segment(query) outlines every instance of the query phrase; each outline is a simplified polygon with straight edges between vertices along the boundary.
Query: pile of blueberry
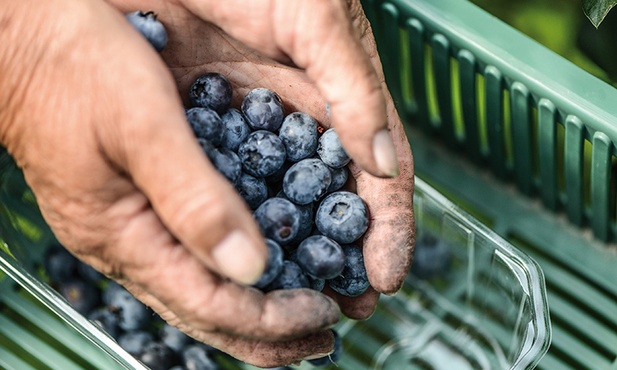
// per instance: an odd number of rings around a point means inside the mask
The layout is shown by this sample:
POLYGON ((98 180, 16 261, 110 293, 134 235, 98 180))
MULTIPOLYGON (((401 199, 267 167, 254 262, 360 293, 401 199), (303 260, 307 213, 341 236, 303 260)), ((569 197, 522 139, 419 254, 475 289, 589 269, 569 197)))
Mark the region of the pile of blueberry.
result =
MULTIPOLYGON (((220 173, 232 184, 251 210, 264 236, 268 250, 268 259, 265 271, 254 287, 265 292, 280 289, 307 288, 321 291, 326 287, 340 294, 353 297, 362 294, 369 286, 361 248, 356 243, 368 229, 369 219, 366 204, 357 194, 343 190, 349 176, 348 157, 334 129, 323 130, 314 118, 303 112, 285 112, 282 99, 277 93, 266 88, 256 88, 245 94, 240 107, 231 107, 233 92, 231 84, 224 75, 212 72, 198 76, 189 90, 190 107, 185 109, 187 121, 204 153, 220 173)), ((45 261, 47 273, 53 285, 80 313, 97 322, 129 353, 153 369, 218 369, 213 348, 195 341, 178 330, 168 325, 121 286, 108 280, 60 248, 52 248, 45 261)), ((159 52, 163 49, 167 41, 165 29, 153 12, 137 12, 127 14, 128 21, 145 36, 159 52)), ((316 366, 325 366, 340 359, 342 348, 340 336, 335 332, 335 353, 310 362, 316 366)))

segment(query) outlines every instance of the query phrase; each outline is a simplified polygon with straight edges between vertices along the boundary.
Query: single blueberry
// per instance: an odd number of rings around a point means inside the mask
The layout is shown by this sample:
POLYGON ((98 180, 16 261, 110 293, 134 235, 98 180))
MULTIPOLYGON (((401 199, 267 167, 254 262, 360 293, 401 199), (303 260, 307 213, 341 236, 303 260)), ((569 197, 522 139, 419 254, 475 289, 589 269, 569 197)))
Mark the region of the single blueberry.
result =
POLYGON ((241 160, 244 171, 253 176, 258 177, 267 177, 276 173, 284 164, 286 157, 286 151, 282 142, 278 136, 271 132, 263 130, 259 130, 251 133, 247 138, 240 146, 238 150, 238 154, 241 160))
POLYGON ((315 220, 316 226, 322 234, 342 244, 348 244, 353 242, 360 238, 368 228, 369 221, 367 208, 363 200, 357 194, 345 191, 337 191, 326 196, 320 204, 316 213, 315 220))
POLYGON ((110 308, 113 312, 117 312, 119 319, 119 327, 127 331, 143 329, 146 327, 150 319, 150 310, 141 302, 134 297, 130 292, 123 288, 114 294, 109 304, 110 308))
POLYGON ((162 343, 154 340, 146 345, 142 353, 138 356, 136 358, 152 370, 167 370, 172 367, 179 364, 180 362, 179 356, 171 349, 162 343))
POLYGON ((367 275, 361 248, 355 245, 344 245, 343 250, 345 254, 345 267, 340 275, 327 281, 330 287, 336 292, 342 295, 353 297, 358 296, 366 291, 370 284, 367 275))
POLYGON ((296 206, 288 200, 281 198, 269 198, 254 211, 254 216, 261 230, 265 237, 273 240, 283 246, 287 245, 298 234, 300 219, 300 215, 296 206))
POLYGON ((304 159, 292 165, 285 175, 283 181, 283 190, 288 198, 296 204, 304 205, 312 203, 322 197, 327 191, 331 182, 331 173, 328 167, 320 159, 312 158, 304 159))
POLYGON ((192 343, 193 343, 193 339, 186 334, 175 327, 165 323, 159 330, 159 337, 162 343, 177 353, 180 353, 184 347, 192 343))
POLYGON ((313 117, 305 113, 299 112, 295 112, 286 116, 279 131, 279 136, 283 142, 286 148, 288 161, 296 162, 314 155, 316 151, 318 139, 318 123, 313 117))
POLYGON ((242 165, 240 159, 236 153, 228 149, 221 147, 222 148, 217 148, 212 152, 212 156, 210 159, 217 170, 227 178, 232 184, 236 184, 242 173, 242 165))
POLYGON ((87 317, 90 320, 100 327, 112 337, 118 339, 121 332, 119 325, 119 318, 117 314, 113 312, 106 306, 101 306, 90 312, 87 317))
POLYGON ((273 91, 266 88, 255 88, 247 93, 244 98, 241 105, 241 110, 246 118, 249 125, 255 130, 267 130, 273 132, 277 131, 280 127, 284 118, 284 110, 282 101, 279 95, 273 91))
POLYGON ((333 353, 323 357, 317 359, 309 360, 309 363, 314 366, 319 367, 323 367, 328 366, 334 364, 339 361, 343 354, 343 349, 342 340, 340 336, 337 331, 333 330, 334 338, 334 349, 333 353))
POLYGON ((268 250, 268 257, 265 269, 261 277, 254 285, 257 289, 262 289, 272 282, 277 275, 282 271, 283 265, 284 255, 283 250, 279 244, 274 241, 270 239, 265 239, 268 250))
POLYGON ((43 258, 43 268, 53 284, 63 283, 74 279, 75 273, 79 260, 75 257, 62 246, 53 244, 54 245, 48 248, 43 258))
POLYGON ((330 128, 323 133, 319 139, 316 151, 324 163, 333 168, 339 168, 345 166, 350 162, 350 158, 343 148, 337 133, 334 128, 330 128))
POLYGON ((268 291, 284 289, 310 288, 310 283, 302 268, 296 263, 286 259, 283 263, 283 268, 282 270, 269 285, 264 288, 264 291, 268 291))
POLYGON ((100 304, 100 293, 96 286, 84 280, 70 280, 59 284, 59 292, 68 302, 74 309, 83 315, 87 314, 100 304))
POLYGON ((252 210, 256 209, 264 202, 268 199, 269 192, 268 191, 268 187, 265 179, 252 176, 244 172, 242 172, 235 186, 238 192, 252 210))
POLYGON ((198 107, 210 108, 220 114, 224 113, 230 106, 233 94, 233 89, 228 79, 223 75, 218 73, 210 72, 197 77, 191 86, 189 92, 189 100, 193 106, 198 107))
POLYGON ((133 27, 138 30, 155 49, 160 52, 165 48, 168 39, 166 30, 163 24, 157 19, 157 15, 151 11, 143 12, 145 11, 137 11, 126 14, 126 18, 133 27))
POLYGON ((118 339, 118 343, 125 351, 134 356, 138 356, 142 354, 147 346, 154 341, 154 336, 149 332, 141 330, 123 333, 118 339))
POLYGON ((331 174, 332 179, 329 187, 326 193, 331 193, 339 190, 343 188, 347 181, 349 177, 349 170, 347 166, 344 166, 339 168, 335 168, 329 167, 331 174))
POLYGON ((297 248, 296 255, 297 263, 309 276, 320 279, 331 279, 341 274, 345 265, 345 255, 341 246, 333 240, 325 236, 310 236, 300 243, 297 248))
POLYGON ((440 238, 429 232, 421 233, 415 243, 414 257, 410 272, 417 277, 425 280, 444 275, 449 271, 452 260, 452 252, 450 246, 440 238))
POLYGON ((225 113, 220 116, 225 132, 223 136, 223 140, 221 146, 233 151, 237 152, 241 143, 245 141, 248 136, 251 132, 251 130, 241 112, 235 108, 229 108, 225 113))
POLYGON ((182 363, 187 370, 216 370, 220 369, 220 365, 215 360, 212 356, 210 347, 200 344, 193 344, 184 348, 181 353, 182 363))
POLYGON ((223 141, 224 135, 225 133, 224 126, 220 117, 214 110, 208 108, 196 107, 188 110, 186 114, 187 119, 196 137, 208 140, 213 145, 216 147, 220 145, 223 141))
POLYGON ((124 294, 123 293, 124 289, 121 285, 114 281, 110 280, 109 281, 107 285, 104 289, 102 295, 102 300, 105 305, 110 305, 112 301, 116 300, 116 295, 124 294))

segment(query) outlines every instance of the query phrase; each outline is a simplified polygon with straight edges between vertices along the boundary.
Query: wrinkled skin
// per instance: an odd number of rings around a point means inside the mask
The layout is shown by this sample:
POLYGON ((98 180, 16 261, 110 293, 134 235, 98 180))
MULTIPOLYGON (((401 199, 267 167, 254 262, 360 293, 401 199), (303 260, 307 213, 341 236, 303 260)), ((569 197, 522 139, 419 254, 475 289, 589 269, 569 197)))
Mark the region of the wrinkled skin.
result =
POLYGON ((169 322, 193 336, 247 362, 268 368, 332 352, 333 336, 329 328, 339 320, 340 311, 351 318, 364 319, 373 313, 380 293, 393 294, 399 289, 412 261, 414 234, 412 206, 413 168, 410 148, 385 85, 371 30, 357 1, 297 0, 244 1, 238 0, 99 1, 55 0, 45 2, 0 0, 0 123, 0 140, 17 160, 36 196, 43 214, 57 237, 73 254, 124 285, 169 322), (301 110, 314 116, 324 127, 335 126, 351 158, 356 189, 368 204, 372 222, 363 240, 366 265, 372 287, 359 298, 340 297, 328 290, 323 294, 304 289, 264 294, 244 284, 255 281, 265 265, 266 248, 249 211, 232 188, 204 157, 185 120, 183 108, 191 81, 206 70, 227 74, 235 89, 234 104, 252 87, 268 87, 281 95, 288 111, 301 110), (169 32, 169 44, 160 57, 125 20, 121 13, 144 8, 156 11, 169 32), (398 160, 398 177, 387 178, 396 174, 396 166, 373 155, 373 136, 388 125, 398 160), (331 102, 332 120, 325 114, 325 101, 331 102))

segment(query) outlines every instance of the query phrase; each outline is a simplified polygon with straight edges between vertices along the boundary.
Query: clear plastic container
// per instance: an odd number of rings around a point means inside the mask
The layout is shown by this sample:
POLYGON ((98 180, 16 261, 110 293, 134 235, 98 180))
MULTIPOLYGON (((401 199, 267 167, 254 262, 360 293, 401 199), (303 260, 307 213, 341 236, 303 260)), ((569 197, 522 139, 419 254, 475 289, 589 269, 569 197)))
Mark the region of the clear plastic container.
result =
MULTIPOLYGON (((419 241, 430 233, 446 246, 451 257, 442 272, 429 279, 422 279, 410 274, 402 291, 391 297, 382 297, 378 310, 368 321, 343 320, 337 327, 343 338, 345 354, 337 365, 339 369, 445 369, 449 370, 486 369, 532 369, 548 349, 551 333, 543 274, 536 263, 461 210, 417 177, 414 197, 419 241)), ((144 369, 142 365, 121 349, 115 341, 73 309, 46 283, 40 266, 42 257, 53 237, 37 210, 34 198, 23 181, 21 173, 7 155, 0 156, 0 234, 4 242, 0 252, 0 321, 11 327, 8 339, 0 340, 0 368, 14 369, 37 368, 36 364, 53 363, 52 368, 144 369)), ((251 367, 230 362, 225 368, 251 367)), ((300 368, 311 368, 307 363, 300 368)))

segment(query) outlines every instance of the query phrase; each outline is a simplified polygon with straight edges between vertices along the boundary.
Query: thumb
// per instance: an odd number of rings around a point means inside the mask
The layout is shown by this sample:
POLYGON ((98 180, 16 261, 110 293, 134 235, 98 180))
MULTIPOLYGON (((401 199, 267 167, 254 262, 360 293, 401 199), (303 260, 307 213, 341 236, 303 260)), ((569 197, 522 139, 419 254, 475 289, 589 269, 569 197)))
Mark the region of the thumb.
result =
POLYGON ((132 96, 139 96, 139 103, 124 111, 115 128, 99 131, 99 137, 106 154, 116 166, 128 174, 138 189, 146 195, 152 207, 167 229, 177 240, 210 269, 240 283, 251 284, 259 278, 264 269, 267 253, 263 239, 247 207, 230 184, 210 163, 197 142, 188 124, 174 83, 168 71, 159 71, 151 75, 157 78, 140 78, 141 85, 133 84, 145 89, 146 94, 131 92, 132 96))

